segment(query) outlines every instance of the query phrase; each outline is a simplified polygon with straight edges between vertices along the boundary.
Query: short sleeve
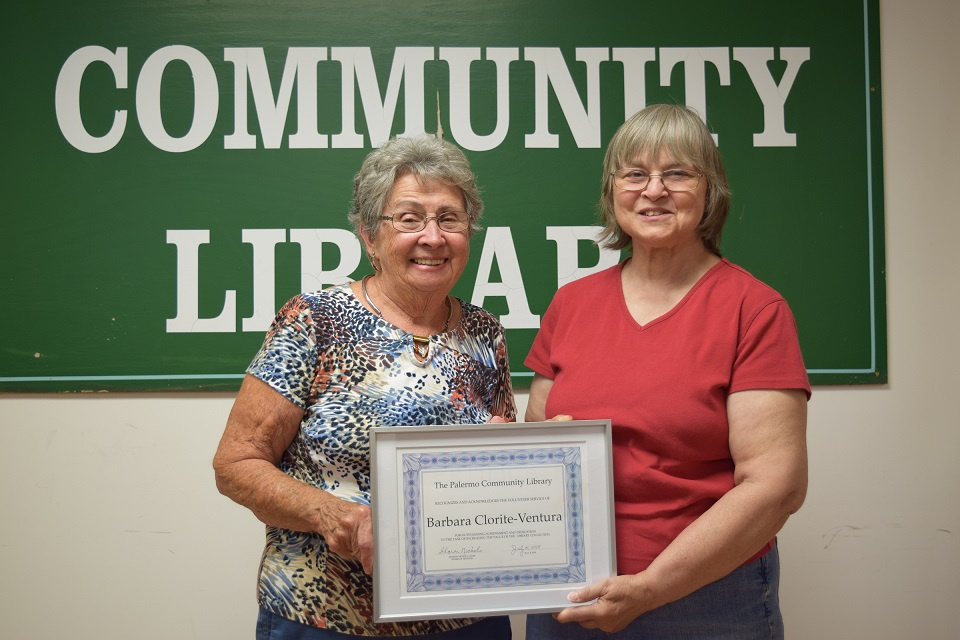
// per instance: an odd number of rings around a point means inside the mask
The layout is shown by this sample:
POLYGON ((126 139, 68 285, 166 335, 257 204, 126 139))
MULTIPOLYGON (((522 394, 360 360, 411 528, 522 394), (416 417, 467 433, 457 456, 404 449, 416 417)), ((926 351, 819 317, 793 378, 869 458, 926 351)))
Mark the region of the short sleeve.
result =
POLYGON ((730 393, 752 389, 803 389, 810 398, 810 387, 801 352, 795 320, 787 304, 782 298, 763 306, 747 324, 739 342, 731 378, 730 393))
POLYGON ((256 377, 299 406, 305 407, 317 369, 317 341, 310 306, 304 296, 296 296, 285 304, 279 311, 266 335, 263 345, 247 369, 247 373, 256 377))
POLYGON ((556 376, 551 357, 552 345, 560 313, 561 299, 563 292, 562 288, 557 293, 542 318, 541 325, 528 354, 524 361, 525 365, 535 372, 553 380, 556 376))

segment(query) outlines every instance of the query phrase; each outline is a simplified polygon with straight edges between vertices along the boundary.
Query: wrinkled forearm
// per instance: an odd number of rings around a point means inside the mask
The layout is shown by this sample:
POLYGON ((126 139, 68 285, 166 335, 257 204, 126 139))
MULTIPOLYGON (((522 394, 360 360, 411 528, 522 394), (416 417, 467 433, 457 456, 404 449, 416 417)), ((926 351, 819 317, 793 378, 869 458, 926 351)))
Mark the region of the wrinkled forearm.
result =
POLYGON ((259 520, 266 524, 296 531, 316 532, 326 536, 335 528, 340 509, 338 504, 344 501, 323 490, 308 485, 287 475, 266 460, 248 459, 217 465, 215 469, 217 486, 221 493, 241 505, 250 509, 259 520))

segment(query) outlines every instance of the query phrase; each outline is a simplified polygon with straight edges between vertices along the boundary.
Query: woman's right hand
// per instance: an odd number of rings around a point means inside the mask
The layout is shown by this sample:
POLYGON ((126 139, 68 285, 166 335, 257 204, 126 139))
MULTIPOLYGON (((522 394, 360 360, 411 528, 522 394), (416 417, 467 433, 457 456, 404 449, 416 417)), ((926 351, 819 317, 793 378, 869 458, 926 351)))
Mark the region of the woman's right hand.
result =
POLYGON ((373 566, 373 548, 372 515, 370 507, 364 504, 338 499, 327 501, 321 513, 321 524, 318 531, 325 539, 330 549, 343 557, 359 561, 365 573, 371 574, 373 566))
POLYGON ((223 494, 249 509, 265 524, 303 532, 321 533, 334 553, 359 561, 367 574, 372 572, 373 554, 372 515, 369 507, 361 503, 346 501, 330 493, 300 481, 281 471, 277 466, 296 435, 303 416, 303 409, 281 395, 267 384, 248 374, 245 378, 232 410, 222 439, 214 459, 217 486, 223 494))

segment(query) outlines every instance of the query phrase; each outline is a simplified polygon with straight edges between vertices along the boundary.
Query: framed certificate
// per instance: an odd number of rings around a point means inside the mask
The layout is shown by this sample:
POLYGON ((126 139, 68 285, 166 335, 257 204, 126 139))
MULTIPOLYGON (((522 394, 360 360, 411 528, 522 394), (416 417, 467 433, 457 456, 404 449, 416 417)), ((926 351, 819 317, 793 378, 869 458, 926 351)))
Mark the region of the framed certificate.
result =
POLYGON ((570 606, 568 592, 615 574, 615 551, 610 420, 372 428, 372 505, 374 536, 374 617, 376 622, 554 611, 570 606))

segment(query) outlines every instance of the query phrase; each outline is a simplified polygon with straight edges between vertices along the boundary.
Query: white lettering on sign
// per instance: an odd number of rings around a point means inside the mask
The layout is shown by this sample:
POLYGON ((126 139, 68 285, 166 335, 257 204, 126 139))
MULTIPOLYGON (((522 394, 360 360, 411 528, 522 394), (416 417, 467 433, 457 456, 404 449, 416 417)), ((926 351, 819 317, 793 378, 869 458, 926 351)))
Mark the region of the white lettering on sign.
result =
POLYGON ((253 245, 253 315, 242 319, 242 331, 259 331, 273 320, 276 311, 275 302, 275 257, 277 245, 286 242, 287 232, 283 229, 242 229, 242 243, 253 245))
POLYGON ((528 304, 519 263, 510 227, 489 227, 486 231, 471 303, 482 307, 486 297, 506 297, 508 313, 501 315, 500 320, 504 328, 539 328, 539 316, 532 314, 528 304), (500 273, 501 283, 490 282, 490 276, 495 258, 500 273))
POLYGON ((127 48, 119 47, 115 53, 99 46, 88 46, 75 51, 67 60, 62 67, 57 81, 55 95, 55 111, 59 127, 64 138, 78 150, 88 153, 100 153, 110 150, 118 144, 123 135, 126 126, 127 114, 126 110, 115 110, 113 124, 107 133, 99 137, 88 133, 82 121, 80 105, 80 94, 83 75, 88 66, 96 62, 105 63, 113 73, 117 89, 127 89, 127 48))
MULTIPOLYGON (((673 69, 682 62, 686 104, 694 109, 705 118, 707 113, 706 104, 706 69, 708 63, 717 69, 720 86, 730 86, 729 50, 721 47, 709 48, 666 48, 660 50, 660 82, 662 86, 670 86, 673 69)), ((719 143, 718 135, 713 133, 714 142, 719 143)))
POLYGON ((601 228, 594 226, 547 226, 546 231, 546 238, 555 242, 557 246, 557 260, 558 288, 568 283, 615 265, 620 261, 620 251, 603 248, 596 244, 601 228), (579 264, 579 249, 581 241, 589 241, 591 245, 596 247, 599 253, 597 262, 590 266, 583 266, 579 264))
POLYGON ((210 136, 216 123, 219 107, 218 81, 211 63, 196 49, 183 46, 168 46, 157 51, 146 60, 139 75, 136 91, 136 108, 140 126, 147 140, 159 149, 170 152, 186 152, 197 148, 210 136), (183 61, 190 67, 194 88, 193 122, 188 132, 179 138, 170 136, 163 125, 161 107, 161 88, 164 70, 173 61, 183 61))
MULTIPOLYGON (((327 136, 317 132, 317 64, 327 58, 326 48, 296 48, 289 48, 276 102, 273 98, 274 92, 268 72, 264 53, 262 48, 230 48, 224 50, 224 59, 234 65, 234 86, 246 88, 248 81, 253 98, 264 148, 271 149, 280 148, 295 78, 298 86, 297 97, 298 129, 288 140, 290 148, 327 148, 327 136)), ((248 91, 234 91, 234 133, 224 137, 224 149, 255 149, 257 145, 256 135, 249 133, 247 117, 248 113, 247 101, 248 91)))
MULTIPOLYGON (((359 267, 362 255, 360 242, 352 232, 338 228, 317 229, 242 229, 241 241, 252 246, 252 281, 248 283, 253 300, 252 315, 241 318, 238 326, 237 289, 204 293, 204 296, 222 296, 224 301, 217 317, 200 318, 200 247, 210 243, 210 230, 167 230, 166 243, 176 246, 176 316, 166 321, 166 333, 227 333, 244 332, 262 332, 268 329, 282 300, 276 300, 276 254, 285 243, 298 244, 300 251, 301 291, 314 291, 350 281, 352 273, 359 267), (337 249, 340 261, 331 269, 324 270, 322 255, 325 247, 337 249)), ((487 298, 504 298, 508 311, 500 317, 503 327, 511 329, 538 329, 541 317, 531 312, 511 231, 508 227, 489 227, 485 233, 478 271, 471 298, 471 304, 482 306, 487 298), (495 262, 500 275, 500 282, 490 281, 495 262)), ((620 252, 600 249, 597 261, 587 258, 587 264, 579 264, 579 243, 596 239, 600 228, 588 226, 554 227, 546 228, 546 238, 556 243, 558 272, 557 288, 576 279, 616 264, 620 252)))
MULTIPOLYGON (((601 72, 605 65, 619 65, 621 72, 625 117, 645 107, 648 63, 656 63, 661 87, 682 81, 686 103, 707 119, 707 96, 713 85, 729 86, 732 62, 742 65, 763 107, 763 122, 757 125, 752 144, 758 147, 796 147, 798 134, 786 130, 786 105, 802 65, 810 59, 810 47, 755 47, 575 48, 575 62, 568 62, 559 48, 396 47, 387 79, 378 78, 370 47, 289 47, 280 79, 271 79, 263 47, 229 47, 223 49, 223 60, 232 66, 233 132, 223 137, 224 149, 256 149, 258 140, 249 123, 248 92, 252 97, 262 147, 280 148, 285 135, 288 147, 301 149, 364 148, 364 130, 371 146, 379 146, 393 135, 393 120, 402 104, 403 130, 395 135, 410 136, 425 133, 426 65, 444 63, 448 68, 450 93, 437 107, 446 106, 453 140, 469 151, 488 151, 504 143, 510 131, 510 72, 521 72, 527 78, 532 64, 533 132, 522 132, 524 148, 558 148, 561 140, 551 119, 550 101, 554 98, 577 148, 600 148, 601 80, 612 76, 601 72), (490 133, 476 133, 471 123, 471 71, 474 65, 491 65, 495 65, 496 125, 490 133), (339 94, 339 132, 324 132, 318 99, 339 94), (336 65, 340 74, 337 86, 318 86, 319 65, 336 65), (296 132, 284 131, 295 91, 297 108, 296 132), (787 65, 778 83, 767 63, 778 59, 787 65), (360 97, 364 126, 357 122, 356 95, 360 97), (584 76, 582 96, 573 75, 584 76)), ((176 45, 161 48, 148 56, 136 77, 134 106, 143 134, 154 147, 169 152, 189 152, 209 140, 220 114, 220 83, 213 63, 194 47, 176 45), (164 70, 174 60, 187 64, 193 79, 193 122, 185 135, 174 138, 164 127, 162 119, 164 70)), ((62 135, 75 148, 86 153, 104 153, 116 147, 127 130, 128 110, 115 108, 112 125, 104 135, 92 135, 84 125, 80 100, 84 73, 90 65, 106 64, 112 73, 117 93, 129 91, 130 70, 126 46, 112 51, 100 46, 87 46, 74 51, 61 67, 55 90, 55 112, 62 135)))
POLYGON ((753 145, 757 147, 796 147, 796 135, 785 131, 784 112, 784 105, 802 64, 810 59, 809 48, 784 47, 780 49, 780 60, 786 62, 787 66, 779 84, 774 81, 767 63, 774 60, 774 50, 770 48, 734 48, 733 57, 745 67, 761 99, 764 113, 764 128, 762 132, 753 136, 753 145))
POLYGON ((450 72, 450 108, 449 112, 451 135, 462 147, 474 151, 486 151, 496 148, 505 140, 509 127, 510 120, 509 103, 509 65, 519 59, 519 48, 490 48, 486 50, 486 60, 494 62, 496 66, 496 124, 493 131, 486 135, 477 135, 471 124, 470 98, 471 94, 470 69, 472 63, 480 60, 481 48, 466 48, 440 47, 439 58, 448 63, 450 72))
POLYGON ((166 333, 231 333, 236 331, 236 290, 226 290, 222 312, 215 318, 199 318, 199 246, 210 243, 210 230, 168 230, 166 234, 167 243, 175 245, 177 249, 177 269, 176 316, 166 321, 166 333))
POLYGON ((400 136, 412 136, 424 133, 424 63, 434 58, 434 48, 426 47, 396 48, 384 99, 380 100, 381 93, 377 80, 371 52, 368 47, 333 47, 331 51, 331 59, 339 61, 342 67, 342 99, 343 133, 333 136, 333 146, 342 148, 351 147, 358 148, 363 147, 363 137, 356 131, 354 101, 354 78, 359 89, 371 145, 377 147, 390 138, 391 128, 398 102, 400 82, 403 77, 405 90, 404 94, 405 130, 400 136))
POLYGON ((548 84, 553 86, 555 94, 578 147, 583 148, 597 148, 601 147, 600 132, 600 63, 608 59, 608 49, 589 48, 576 50, 577 61, 585 63, 587 71, 587 107, 582 104, 561 52, 554 48, 526 48, 524 52, 524 59, 535 63, 535 114, 536 130, 525 137, 525 148, 559 148, 559 136, 548 131, 548 84))

